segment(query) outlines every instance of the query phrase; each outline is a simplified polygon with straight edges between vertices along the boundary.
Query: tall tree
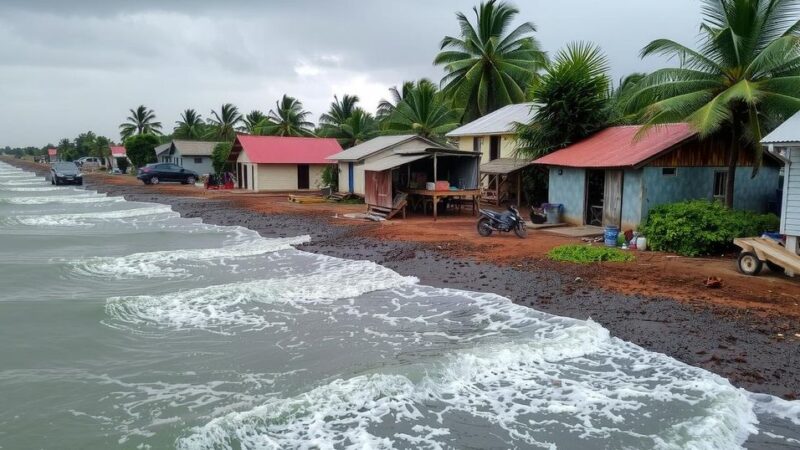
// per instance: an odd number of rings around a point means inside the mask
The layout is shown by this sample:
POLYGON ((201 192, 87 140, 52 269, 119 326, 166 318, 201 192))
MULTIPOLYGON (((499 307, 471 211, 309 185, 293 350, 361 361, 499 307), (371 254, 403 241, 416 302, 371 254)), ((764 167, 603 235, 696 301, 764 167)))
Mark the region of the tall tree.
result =
POLYGON ((433 139, 443 140, 445 134, 459 126, 460 111, 451 108, 433 83, 426 79, 421 79, 406 92, 403 100, 399 102, 385 122, 385 130, 391 133, 410 133, 433 139))
POLYGON ((757 163, 753 171, 754 177, 764 152, 759 143, 763 135, 774 123, 791 115, 800 108, 800 0, 702 0, 703 20, 698 51, 668 39, 658 39, 647 45, 641 52, 641 56, 664 55, 678 59, 678 67, 657 70, 640 81, 629 105, 631 111, 642 111, 647 128, 670 122, 686 121, 698 131, 701 138, 719 138, 729 142, 726 206, 733 207, 736 169, 742 151, 752 153, 757 163))
POLYGON ((268 122, 264 130, 264 134, 276 136, 313 136, 313 124, 307 120, 311 113, 303 109, 302 103, 298 100, 294 98, 284 94, 281 100, 277 101, 275 109, 270 110, 268 116, 268 122))
POLYGON ((456 13, 461 32, 459 37, 446 36, 441 43, 441 52, 435 57, 434 64, 443 66, 446 74, 442 80, 445 94, 457 108, 463 109, 463 121, 468 122, 509 104, 525 102, 526 91, 538 70, 545 66, 547 57, 532 34, 537 30, 532 22, 524 22, 509 32, 509 27, 519 12, 517 8, 507 3, 490 0, 474 8, 475 24, 471 23, 464 13, 456 13))
POLYGON ((59 159, 66 161, 71 161, 78 158, 77 152, 73 143, 67 138, 62 138, 59 142, 57 146, 58 154, 59 159))
POLYGON ((610 80, 607 74, 609 68, 607 59, 598 47, 589 43, 578 42, 569 44, 557 54, 554 60, 548 67, 540 80, 531 89, 532 100, 537 105, 533 120, 528 124, 518 124, 516 128, 519 145, 516 152, 531 158, 539 157, 579 140, 607 125, 610 115, 610 80))
POLYGON ((358 96, 345 94, 341 100, 336 96, 334 96, 334 100, 331 104, 328 112, 321 114, 319 121, 320 125, 334 125, 334 126, 343 124, 353 113, 359 100, 358 96))
POLYGON ((156 162, 155 147, 159 145, 160 141, 156 135, 147 133, 132 136, 124 141, 127 156, 135 168, 139 168, 149 163, 156 162))
POLYGON ((173 131, 173 137, 179 139, 197 140, 202 139, 206 132, 206 126, 202 119, 201 115, 197 113, 195 109, 186 109, 181 115, 181 119, 175 122, 176 126, 173 131))
POLYGON ((320 136, 336 138, 343 148, 349 148, 364 142, 378 135, 378 123, 374 117, 363 109, 359 107, 355 107, 347 118, 341 123, 334 125, 325 125, 320 128, 320 136))
POLYGON ((253 110, 242 119, 242 125, 237 129, 240 131, 252 135, 262 135, 263 129, 267 122, 267 115, 258 110, 253 110))
POLYGON ((230 103, 222 104, 219 112, 211 110, 212 117, 208 120, 209 128, 205 137, 216 140, 223 141, 233 141, 236 136, 237 125, 242 121, 242 116, 237 107, 230 103))
POLYGON ((394 110, 397 104, 401 102, 406 96, 409 91, 414 88, 415 84, 413 81, 405 81, 399 89, 395 86, 389 89, 391 98, 390 100, 382 99, 378 104, 376 117, 379 122, 384 123, 385 119, 389 117, 394 110))
POLYGON ((156 120, 156 116, 153 110, 141 104, 138 108, 129 110, 130 114, 124 123, 120 124, 120 134, 123 140, 136 134, 141 134, 148 133, 157 135, 161 133, 162 124, 156 120))

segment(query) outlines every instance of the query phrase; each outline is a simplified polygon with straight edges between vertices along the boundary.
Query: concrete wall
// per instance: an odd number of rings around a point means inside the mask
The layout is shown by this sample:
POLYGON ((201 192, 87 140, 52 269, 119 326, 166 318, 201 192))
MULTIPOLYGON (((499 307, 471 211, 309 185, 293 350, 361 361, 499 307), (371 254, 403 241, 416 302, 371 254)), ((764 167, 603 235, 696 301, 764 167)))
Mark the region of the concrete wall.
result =
POLYGON ((214 172, 211 158, 207 156, 184 156, 176 151, 175 157, 176 157, 179 165, 187 170, 191 170, 201 175, 207 175, 214 172), (199 158, 200 162, 196 163, 194 158, 199 158))
MULTIPOLYGON (((256 184, 255 188, 259 191, 289 191, 298 190, 297 179, 297 165, 293 164, 258 164, 257 169, 256 184)), ((322 183, 321 175, 325 165, 310 165, 309 170, 309 190, 318 190, 322 183)))
MULTIPOLYGON (((648 214, 651 209, 661 204, 693 199, 713 200, 713 192, 714 172, 728 170, 724 167, 677 167, 675 175, 662 175, 662 167, 644 167, 642 175, 644 189, 642 207, 642 221, 646 220, 648 214)), ((768 202, 774 200, 776 191, 779 185, 779 168, 763 166, 755 178, 751 178, 752 168, 748 167, 738 167, 736 173, 736 180, 734 192, 734 208, 766 213, 768 202)))
MULTIPOLYGON (((364 163, 354 162, 354 180, 353 193, 360 195, 365 195, 365 178, 364 163)), ((350 192, 348 169, 348 162, 341 162, 338 164, 339 172, 338 174, 339 178, 339 190, 342 192, 350 192)))
POLYGON ((549 203, 559 203, 564 205, 563 214, 563 220, 568 223, 580 225, 584 223, 585 213, 585 188, 586 182, 584 169, 567 168, 557 167, 551 167, 549 173, 549 203))
POLYGON ((643 174, 641 169, 637 170, 625 170, 623 176, 622 209, 621 226, 623 230, 633 229, 637 229, 643 219, 642 213, 643 195, 643 174))
MULTIPOLYGON (((477 137, 481 142, 481 149, 482 155, 480 163, 482 164, 490 161, 490 136, 463 136, 458 138, 458 148, 467 151, 474 151, 474 138, 477 137)), ((516 138, 514 134, 501 135, 500 148, 500 158, 513 158, 517 143, 516 138)))

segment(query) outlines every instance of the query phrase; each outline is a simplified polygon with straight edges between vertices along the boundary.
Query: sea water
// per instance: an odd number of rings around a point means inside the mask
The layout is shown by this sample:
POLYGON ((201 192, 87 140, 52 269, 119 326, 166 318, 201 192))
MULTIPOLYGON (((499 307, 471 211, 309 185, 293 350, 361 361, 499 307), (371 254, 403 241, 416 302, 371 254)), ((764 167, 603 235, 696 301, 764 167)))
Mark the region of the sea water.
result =
POLYGON ((44 179, 0 162, 0 448, 168 448, 191 449, 286 448, 667 448, 786 448, 800 445, 800 404, 735 388, 721 377, 613 337, 600 324, 550 315, 517 305, 495 294, 433 288, 374 263, 309 254, 294 248, 310 238, 267 239, 245 228, 213 226, 181 217, 167 206, 126 201, 83 189, 50 186, 44 179))

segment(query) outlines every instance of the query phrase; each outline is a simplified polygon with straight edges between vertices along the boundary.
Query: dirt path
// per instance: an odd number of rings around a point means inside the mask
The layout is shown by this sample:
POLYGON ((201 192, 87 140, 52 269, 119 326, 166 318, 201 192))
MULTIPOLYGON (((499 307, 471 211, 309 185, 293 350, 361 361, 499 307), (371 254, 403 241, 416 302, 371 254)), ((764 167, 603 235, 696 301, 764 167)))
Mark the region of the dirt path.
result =
MULTIPOLYGON (((86 184, 93 189, 133 200, 170 204, 185 217, 200 217, 210 224, 246 226, 268 237, 309 234, 313 241, 301 249, 338 257, 371 260, 404 274, 417 276, 423 284, 497 293, 523 305, 554 314, 594 320, 609 329, 614 336, 722 375, 735 384, 749 390, 793 398, 800 396, 800 282, 768 274, 755 278, 739 275, 731 258, 689 259, 652 252, 637 254, 636 263, 579 265, 549 262, 544 256, 552 246, 577 241, 543 232, 532 233, 525 241, 509 235, 480 239, 474 231, 473 217, 447 217, 434 224, 429 218, 415 218, 383 224, 357 222, 340 218, 343 213, 363 211, 363 205, 296 205, 287 202, 285 195, 261 195, 206 191, 194 187, 177 185, 145 186, 126 176, 88 175, 86 184), (724 284, 721 290, 708 290, 701 285, 707 275, 721 276, 724 284)), ((19 166, 42 171, 41 166, 9 160, 19 166)))

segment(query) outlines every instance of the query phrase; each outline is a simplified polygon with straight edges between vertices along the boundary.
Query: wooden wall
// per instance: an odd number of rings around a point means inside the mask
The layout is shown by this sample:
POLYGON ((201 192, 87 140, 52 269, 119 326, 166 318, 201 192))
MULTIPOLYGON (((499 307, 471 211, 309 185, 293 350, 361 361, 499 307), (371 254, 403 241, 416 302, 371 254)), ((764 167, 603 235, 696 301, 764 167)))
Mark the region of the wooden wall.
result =
MULTIPOLYGON (((665 167, 727 167, 728 161, 727 148, 727 144, 718 140, 707 140, 701 141, 694 139, 683 143, 678 146, 672 151, 657 158, 649 162, 646 166, 665 167)), ((747 151, 742 151, 739 156, 738 166, 743 167, 752 167, 754 163, 753 155, 747 151)), ((764 164, 775 164, 775 162, 767 157, 764 157, 764 164)))

